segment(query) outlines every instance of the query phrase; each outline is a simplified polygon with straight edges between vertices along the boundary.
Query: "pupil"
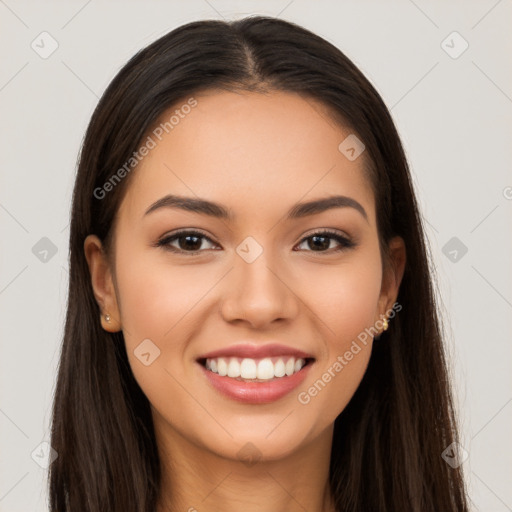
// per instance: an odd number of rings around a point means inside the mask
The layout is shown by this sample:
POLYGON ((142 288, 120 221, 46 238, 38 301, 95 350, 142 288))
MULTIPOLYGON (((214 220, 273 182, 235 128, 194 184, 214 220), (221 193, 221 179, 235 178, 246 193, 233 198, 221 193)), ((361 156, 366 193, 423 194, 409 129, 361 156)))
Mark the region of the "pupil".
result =
POLYGON ((329 247, 329 241, 328 237, 322 236, 313 236, 312 239, 313 240, 315 241, 315 245, 313 247, 324 249, 328 249, 329 247), (318 243, 316 243, 319 239, 324 241, 324 243, 316 244, 318 243))
POLYGON ((184 249, 190 249, 195 250, 200 248, 201 244, 201 242, 200 237, 198 237, 194 235, 188 235, 180 237, 180 240, 187 239, 185 240, 195 239, 196 242, 191 244, 182 244, 180 243, 181 248, 184 249))

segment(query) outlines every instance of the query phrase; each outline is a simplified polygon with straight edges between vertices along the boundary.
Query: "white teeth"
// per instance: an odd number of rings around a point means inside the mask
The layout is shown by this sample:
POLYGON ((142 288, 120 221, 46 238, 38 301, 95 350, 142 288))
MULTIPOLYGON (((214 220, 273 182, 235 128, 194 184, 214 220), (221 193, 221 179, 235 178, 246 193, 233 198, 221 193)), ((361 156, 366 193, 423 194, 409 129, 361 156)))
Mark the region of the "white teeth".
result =
POLYGON ((274 373, 275 377, 283 377, 285 374, 285 365, 282 359, 280 359, 275 363, 274 368, 274 373))
POLYGON ((250 380, 254 379, 263 380, 269 380, 286 376, 290 376, 302 369, 306 363, 305 359, 290 357, 270 358, 270 357, 257 360, 249 358, 239 358, 233 357, 229 358, 219 358, 206 359, 206 368, 211 371, 220 375, 234 378, 250 380))
POLYGON ((257 378, 262 380, 266 380, 274 378, 274 366, 270 358, 266 358, 259 361, 257 369, 257 378))
POLYGON ((227 372, 227 376, 230 377, 235 378, 240 376, 240 365, 237 359, 235 358, 231 358, 229 362, 227 372))
POLYGON ((257 374, 257 367, 256 362, 252 359, 245 358, 242 361, 240 368, 241 377, 244 379, 252 379, 256 378, 257 374))
POLYGON ((293 375, 294 371, 295 360, 296 359, 292 358, 288 360, 285 366, 285 372, 287 376, 293 375))
MULTIPOLYGON (((228 370, 227 364, 224 358, 218 358, 217 361, 218 374, 221 376, 226 376, 227 374, 227 368, 228 370)), ((211 369, 213 371, 214 371, 212 367, 211 369)))

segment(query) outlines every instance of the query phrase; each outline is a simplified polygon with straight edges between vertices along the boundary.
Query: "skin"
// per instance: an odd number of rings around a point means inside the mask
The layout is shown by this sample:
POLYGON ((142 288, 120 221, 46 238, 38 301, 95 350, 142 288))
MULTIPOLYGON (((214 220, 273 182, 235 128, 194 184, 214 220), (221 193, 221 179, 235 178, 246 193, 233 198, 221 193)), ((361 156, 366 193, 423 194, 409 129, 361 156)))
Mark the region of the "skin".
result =
MULTIPOLYGON (((396 301, 405 263, 405 247, 401 237, 390 241, 391 267, 383 272, 376 222, 375 197, 363 171, 364 155, 350 162, 337 147, 351 132, 332 121, 322 104, 289 92, 243 93, 211 91, 195 96, 199 104, 144 158, 132 176, 117 215, 112 261, 104 255, 100 240, 92 234, 84 242, 94 293, 103 314, 110 314, 110 323, 101 318, 103 328, 111 332, 123 330, 128 356, 135 378, 150 401, 163 470, 162 493, 157 510, 238 511, 334 511, 327 480, 334 420, 349 402, 364 375, 371 351, 372 340, 306 405, 299 403, 297 394, 308 389, 347 350, 360 333, 384 317, 396 301), (316 360, 304 384, 277 402, 257 405, 243 404, 225 397, 210 386, 196 360, 201 354, 249 339, 257 343, 281 343, 313 354, 316 360), (145 216, 146 208, 168 193, 207 199, 221 203, 236 216, 233 222, 173 208, 161 208, 145 216), (368 220, 352 207, 337 208, 296 220, 284 220, 285 214, 294 204, 335 194, 355 198, 365 209, 368 220), (185 228, 202 230, 211 240, 199 239, 195 256, 174 253, 153 245, 170 232, 185 228), (335 239, 327 238, 327 249, 316 250, 309 236, 319 228, 334 230, 357 242, 357 246, 336 252, 340 245, 335 239), (160 356, 145 367, 133 353, 142 340, 149 338, 160 350, 160 356), (248 235, 254 238, 264 251, 253 263, 247 263, 235 250, 248 235), (237 452, 251 442, 255 464, 242 462, 237 452)), ((186 240, 174 240, 172 247, 187 249, 186 240)))

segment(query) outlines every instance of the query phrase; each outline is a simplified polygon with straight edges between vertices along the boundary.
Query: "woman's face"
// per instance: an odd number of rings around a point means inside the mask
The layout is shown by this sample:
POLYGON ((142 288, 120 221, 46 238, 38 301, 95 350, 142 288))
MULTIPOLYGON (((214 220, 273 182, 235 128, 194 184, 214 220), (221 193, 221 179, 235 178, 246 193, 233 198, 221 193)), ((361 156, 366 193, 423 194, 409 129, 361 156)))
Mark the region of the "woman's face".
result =
POLYGON ((151 403, 157 435, 163 439, 188 441, 197 448, 231 459, 252 458, 279 459, 330 433, 334 420, 348 403, 362 379, 370 357, 372 340, 364 329, 382 331, 380 320, 395 302, 400 278, 383 279, 373 193, 364 173, 362 147, 352 137, 339 147, 351 133, 333 122, 321 104, 291 93, 275 92, 267 94, 213 91, 195 96, 196 106, 180 110, 179 104, 161 118, 165 123, 178 108, 180 121, 150 134, 156 143, 135 169, 117 216, 113 267, 100 279, 103 266, 96 262, 94 236, 85 243, 97 297, 112 319, 105 329, 123 331, 128 357, 135 378, 151 403), (299 208, 300 204, 343 195, 335 207, 299 208), (170 195, 202 204, 196 211, 164 198, 170 195), (205 208, 203 200, 220 205, 205 208))

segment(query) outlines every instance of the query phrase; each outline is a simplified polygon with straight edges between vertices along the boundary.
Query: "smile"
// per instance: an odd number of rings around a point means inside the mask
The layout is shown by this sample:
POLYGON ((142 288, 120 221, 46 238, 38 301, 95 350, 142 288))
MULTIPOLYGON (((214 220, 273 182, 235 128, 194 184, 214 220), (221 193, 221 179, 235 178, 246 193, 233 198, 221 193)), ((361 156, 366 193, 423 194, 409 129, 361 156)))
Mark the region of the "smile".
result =
POLYGON ((262 404, 276 401, 287 395, 301 384, 316 360, 310 354, 279 345, 258 346, 254 345, 238 345, 230 348, 209 353, 197 359, 203 374, 208 384, 225 397, 248 404, 262 404))

